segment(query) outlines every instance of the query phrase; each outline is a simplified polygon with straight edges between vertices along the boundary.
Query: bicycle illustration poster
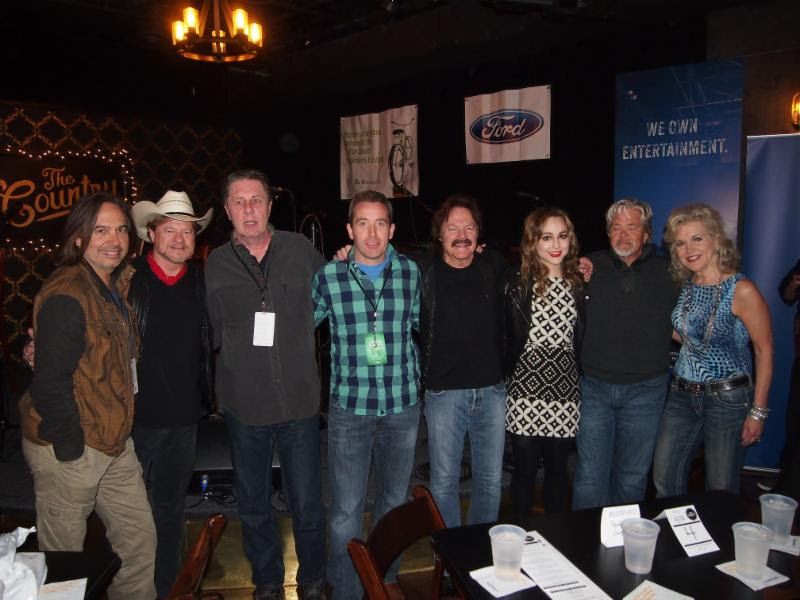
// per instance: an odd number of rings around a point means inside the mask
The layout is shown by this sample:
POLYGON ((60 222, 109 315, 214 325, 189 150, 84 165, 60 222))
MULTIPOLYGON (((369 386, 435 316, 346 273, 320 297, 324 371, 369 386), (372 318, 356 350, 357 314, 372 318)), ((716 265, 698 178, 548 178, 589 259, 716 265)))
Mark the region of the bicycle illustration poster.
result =
POLYGON ((419 189, 417 150, 417 105, 410 105, 381 112, 340 118, 340 186, 342 199, 348 199, 360 191, 372 189, 389 196, 417 196, 419 189))

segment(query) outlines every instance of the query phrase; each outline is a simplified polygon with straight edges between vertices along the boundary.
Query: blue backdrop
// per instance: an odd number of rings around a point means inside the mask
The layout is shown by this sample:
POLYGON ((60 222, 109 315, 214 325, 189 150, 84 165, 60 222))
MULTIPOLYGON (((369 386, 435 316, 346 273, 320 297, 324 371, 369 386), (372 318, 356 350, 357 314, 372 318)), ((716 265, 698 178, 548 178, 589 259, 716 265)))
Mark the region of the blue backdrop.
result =
POLYGON ((738 59, 714 61, 620 74, 616 80, 615 184, 615 199, 631 195, 652 205, 654 212, 653 228, 655 241, 660 242, 667 215, 675 207, 692 202, 704 202, 718 209, 725 220, 732 239, 736 238, 738 218, 741 165, 742 62, 738 59))
POLYGON ((800 255, 800 134, 785 135, 748 137, 747 144, 746 182, 742 240, 743 272, 756 283, 769 305, 771 315, 775 345, 775 364, 769 402, 772 411, 767 423, 762 443, 752 447, 748 454, 747 465, 760 467, 776 467, 785 440, 784 417, 789 391, 790 370, 794 354, 792 335, 794 308, 787 307, 780 299, 778 287, 782 278, 795 264, 800 255))

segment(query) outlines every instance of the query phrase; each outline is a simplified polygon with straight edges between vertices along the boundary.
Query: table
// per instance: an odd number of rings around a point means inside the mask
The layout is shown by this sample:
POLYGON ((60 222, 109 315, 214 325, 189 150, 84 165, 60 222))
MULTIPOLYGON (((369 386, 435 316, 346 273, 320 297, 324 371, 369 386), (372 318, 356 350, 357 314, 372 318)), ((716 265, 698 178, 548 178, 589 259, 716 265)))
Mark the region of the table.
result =
MULTIPOLYGON (((736 521, 757 519, 759 514, 747 508, 740 497, 719 490, 640 503, 642 518, 653 518, 665 509, 694 503, 704 524, 719 547, 720 551, 689 558, 679 544, 666 519, 658 521, 661 526, 651 574, 636 575, 625 570, 623 547, 607 548, 600 543, 599 527, 602 509, 598 508, 531 517, 525 524, 527 531, 536 530, 611 597, 615 599, 622 598, 646 579, 697 599, 730 600, 758 598, 800 598, 800 560, 788 554, 771 551, 768 564, 771 568, 790 577, 790 581, 761 592, 754 592, 742 583, 716 569, 715 565, 734 559, 734 545, 731 525, 736 521)), ((460 584, 467 598, 487 599, 494 598, 470 577, 469 571, 490 565, 492 561, 488 531, 492 523, 440 530, 432 534, 431 541, 448 571, 460 584)), ((548 598, 538 587, 504 597, 515 600, 526 598, 548 598)))
MULTIPOLYGON (((92 544, 82 552, 60 551, 44 551, 47 568, 47 575, 45 583, 49 583, 76 579, 87 578, 85 600, 101 599, 121 565, 119 557, 113 552, 103 537, 102 542, 93 540, 92 544)), ((39 552, 36 533, 32 533, 19 549, 20 552, 39 552)))

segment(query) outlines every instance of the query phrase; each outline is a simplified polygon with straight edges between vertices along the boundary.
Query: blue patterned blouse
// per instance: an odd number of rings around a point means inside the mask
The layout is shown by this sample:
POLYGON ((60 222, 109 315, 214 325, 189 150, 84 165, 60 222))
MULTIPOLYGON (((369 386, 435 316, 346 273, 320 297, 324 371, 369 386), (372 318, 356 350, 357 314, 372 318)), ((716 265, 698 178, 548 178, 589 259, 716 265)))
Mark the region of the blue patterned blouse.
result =
POLYGON ((672 324, 683 340, 674 372, 680 377, 695 382, 701 382, 732 377, 751 373, 751 363, 748 345, 749 335, 742 321, 732 313, 732 304, 736 283, 745 277, 740 273, 736 273, 715 286, 703 286, 687 282, 684 286, 672 314, 672 324))

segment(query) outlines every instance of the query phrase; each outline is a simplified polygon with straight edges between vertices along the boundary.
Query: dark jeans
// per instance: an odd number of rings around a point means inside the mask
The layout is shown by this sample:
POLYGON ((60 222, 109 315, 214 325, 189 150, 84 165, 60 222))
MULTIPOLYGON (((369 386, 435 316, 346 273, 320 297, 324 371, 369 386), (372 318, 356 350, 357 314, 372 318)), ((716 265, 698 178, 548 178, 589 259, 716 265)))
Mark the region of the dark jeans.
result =
POLYGON ((668 375, 661 376, 634 383, 622 384, 605 382, 585 376, 581 378, 581 414, 576 442, 578 455, 573 487, 572 508, 577 509, 639 502, 644 499, 658 431, 667 392, 668 375))
POLYGON ((567 461, 574 439, 538 436, 527 436, 511 434, 511 438, 514 461, 514 469, 511 480, 510 489, 512 512, 515 520, 522 522, 530 513, 533 505, 536 476, 540 461, 544 459, 543 499, 546 513, 551 514, 567 510, 566 497, 568 480, 567 473, 567 461))
POLYGON ((181 566, 181 548, 184 532, 184 499, 193 471, 195 461, 197 425, 174 428, 153 428, 137 426, 132 431, 135 451, 141 465, 155 524, 157 536, 157 546, 155 564, 155 584, 158 597, 167 596, 181 566))
MULTIPOLYGON (((331 547, 328 572, 333 591, 333 600, 357 600, 363 597, 364 591, 347 549, 347 544, 351 539, 363 537, 363 515, 370 469, 376 485, 376 496, 373 511, 373 525, 378 523, 385 513, 406 501, 409 482, 413 464, 420 413, 419 404, 405 408, 402 412, 383 416, 360 416, 340 407, 336 398, 331 398, 328 420, 328 449, 331 490, 331 547)), ((399 558, 386 573, 386 581, 394 582, 399 566, 399 558)))
POLYGON ((281 471, 286 499, 291 516, 298 562, 297 583, 303 585, 325 582, 326 578, 326 534, 325 511, 322 498, 320 466, 320 436, 318 416, 265 426, 248 425, 228 412, 226 417, 233 463, 239 515, 242 523, 243 547, 252 568, 252 581, 255 585, 282 586, 285 578, 281 539, 271 505, 271 474, 274 442, 276 442, 281 464, 281 471))
POLYGON ((742 428, 753 399, 753 387, 749 386, 716 392, 693 393, 679 389, 673 383, 662 417, 653 465, 653 475, 658 497, 666 497, 686 494, 691 462, 701 446, 704 446, 705 490, 726 490, 736 494, 740 494, 740 474, 745 460, 746 448, 741 445, 742 428))

